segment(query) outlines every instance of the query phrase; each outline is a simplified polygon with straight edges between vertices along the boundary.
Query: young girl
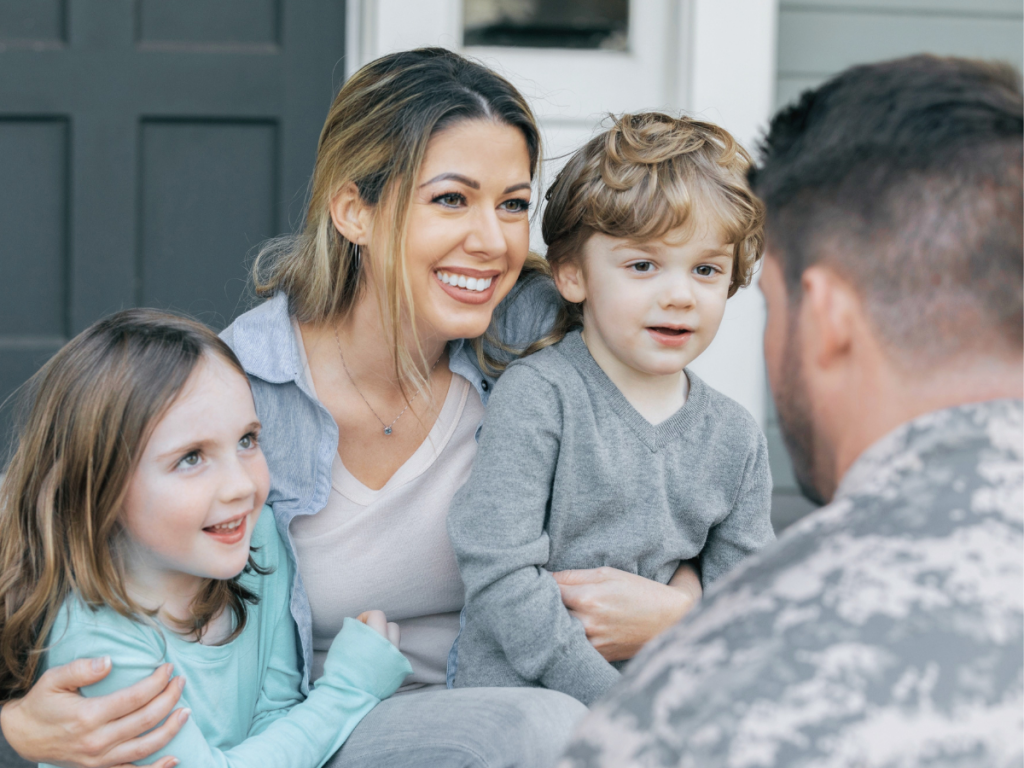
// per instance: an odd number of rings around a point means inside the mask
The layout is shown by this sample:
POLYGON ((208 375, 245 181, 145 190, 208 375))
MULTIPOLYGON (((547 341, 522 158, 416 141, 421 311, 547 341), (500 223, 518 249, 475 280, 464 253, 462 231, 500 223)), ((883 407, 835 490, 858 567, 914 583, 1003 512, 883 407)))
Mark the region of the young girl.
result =
POLYGON ((25 693, 41 670, 82 657, 110 656, 113 671, 101 682, 82 691, 87 696, 118 690, 171 663, 187 686, 173 717, 188 718, 175 738, 152 759, 168 754, 188 766, 288 766, 319 768, 340 746, 361 718, 398 687, 411 667, 396 647, 398 630, 375 611, 345 622, 327 656, 324 674, 304 697, 295 628, 289 606, 294 567, 265 505, 270 476, 259 446, 260 426, 244 372, 231 350, 209 330, 195 322, 149 310, 128 310, 100 321, 67 344, 32 380, 30 409, 0 494, 0 701, 25 693))
POLYGON ((563 603, 555 571, 608 567, 670 585, 682 562, 697 560, 705 587, 738 562, 773 539, 770 515, 771 482, 765 440, 749 413, 684 370, 714 339, 729 296, 748 283, 761 252, 763 208, 746 186, 747 155, 727 132, 713 125, 655 113, 625 116, 575 154, 550 189, 543 224, 548 260, 566 305, 561 326, 572 331, 556 344, 508 366, 492 395, 470 479, 454 498, 447 524, 467 593, 464 630, 459 638, 454 686, 541 686, 561 690, 589 705, 618 679, 621 657, 605 658, 588 640, 586 627, 563 603))

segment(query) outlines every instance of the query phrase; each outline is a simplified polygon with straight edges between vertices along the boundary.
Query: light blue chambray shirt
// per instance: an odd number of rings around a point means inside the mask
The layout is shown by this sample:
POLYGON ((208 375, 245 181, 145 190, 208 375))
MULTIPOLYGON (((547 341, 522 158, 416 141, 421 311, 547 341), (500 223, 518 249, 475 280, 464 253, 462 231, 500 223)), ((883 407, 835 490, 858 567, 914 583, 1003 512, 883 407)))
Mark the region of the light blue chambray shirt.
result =
MULTIPOLYGON (((290 608, 297 625, 303 659, 303 691, 307 693, 313 656, 311 611, 296 561, 295 549, 290 534, 290 523, 296 516, 314 514, 325 508, 331 489, 331 469, 340 436, 333 417, 308 389, 290 317, 288 298, 281 292, 237 318, 220 336, 234 351, 249 376, 256 409, 262 425, 260 442, 271 472, 271 489, 267 503, 272 507, 278 529, 295 569, 290 608)), ((509 347, 521 349, 544 335, 553 325, 560 299, 552 280, 534 273, 523 277, 496 310, 492 324, 492 333, 509 347)), ((474 384, 485 407, 496 378, 482 371, 472 345, 462 339, 449 342, 449 368, 474 384)), ((513 356, 488 347, 495 358, 510 360, 513 356)))

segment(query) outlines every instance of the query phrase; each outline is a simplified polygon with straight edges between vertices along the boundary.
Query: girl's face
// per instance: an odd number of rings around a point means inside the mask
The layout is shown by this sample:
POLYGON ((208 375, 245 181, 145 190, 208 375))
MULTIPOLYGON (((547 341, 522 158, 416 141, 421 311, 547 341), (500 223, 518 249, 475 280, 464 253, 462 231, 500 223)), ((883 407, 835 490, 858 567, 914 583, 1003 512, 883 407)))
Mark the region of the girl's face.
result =
MULTIPOLYGON (((446 340, 478 337, 486 331, 495 307, 516 283, 529 249, 530 161, 525 138, 518 129, 489 121, 471 120, 458 123, 431 138, 420 170, 409 211, 406 244, 406 268, 420 334, 446 340)), ((388 233, 377 227, 371 236, 370 253, 385 253, 388 233)))
POLYGON ((252 531, 269 491, 269 471, 258 442, 259 424, 248 382, 235 368, 215 354, 208 354, 197 366, 179 395, 154 428, 129 484, 122 514, 128 537, 128 564, 131 582, 151 595, 170 588, 185 589, 205 578, 230 579, 237 575, 247 562, 252 531))

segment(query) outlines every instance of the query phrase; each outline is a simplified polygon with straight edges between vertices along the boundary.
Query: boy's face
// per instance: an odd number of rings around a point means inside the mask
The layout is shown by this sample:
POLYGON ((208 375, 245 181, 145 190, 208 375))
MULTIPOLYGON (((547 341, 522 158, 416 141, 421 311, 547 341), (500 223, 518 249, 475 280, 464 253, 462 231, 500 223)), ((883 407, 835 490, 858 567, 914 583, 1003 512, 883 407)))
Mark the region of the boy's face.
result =
POLYGON ((673 230, 659 240, 638 242, 595 233, 585 244, 580 262, 562 267, 556 277, 559 289, 567 301, 584 302, 584 337, 593 357, 608 372, 610 367, 625 376, 677 374, 707 348, 719 328, 727 300, 734 260, 732 247, 717 227, 695 231, 673 230))

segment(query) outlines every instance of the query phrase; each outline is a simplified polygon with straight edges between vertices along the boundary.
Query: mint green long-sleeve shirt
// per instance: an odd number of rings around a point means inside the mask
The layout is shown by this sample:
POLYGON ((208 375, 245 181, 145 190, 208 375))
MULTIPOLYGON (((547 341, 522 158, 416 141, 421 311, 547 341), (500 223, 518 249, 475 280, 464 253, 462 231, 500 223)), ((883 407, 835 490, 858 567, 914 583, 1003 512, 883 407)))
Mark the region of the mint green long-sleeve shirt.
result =
POLYGON ((171 742, 146 762, 170 754, 190 768, 319 768, 338 749, 362 718, 381 700, 391 695, 411 670, 409 662, 389 641, 358 621, 346 619, 327 656, 324 672, 307 698, 301 694, 302 673, 296 626, 288 608, 294 572, 275 526, 272 511, 265 506, 253 534, 254 560, 261 566, 274 568, 270 575, 242 574, 241 582, 260 597, 259 605, 248 605, 246 626, 240 635, 223 646, 208 646, 188 641, 160 626, 132 621, 105 607, 92 611, 74 596, 68 599, 51 633, 45 666, 56 666, 81 658, 110 655, 113 667, 106 679, 81 691, 88 697, 119 690, 151 674, 160 665, 171 661, 176 674, 187 678, 180 705, 193 711, 188 721, 171 742))

